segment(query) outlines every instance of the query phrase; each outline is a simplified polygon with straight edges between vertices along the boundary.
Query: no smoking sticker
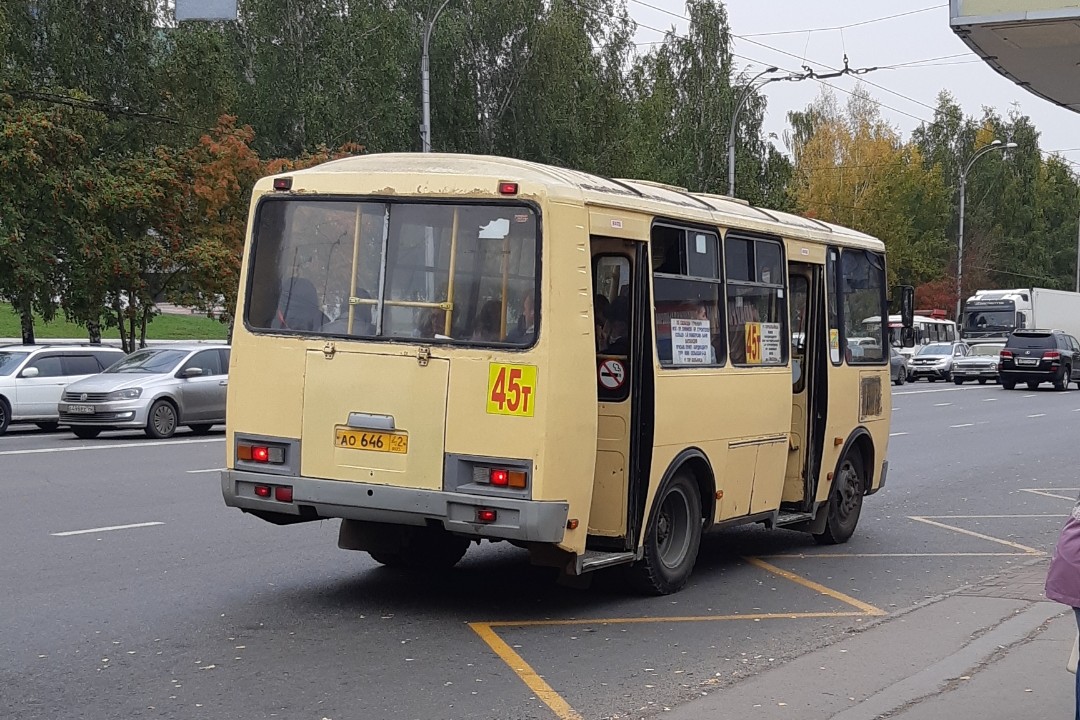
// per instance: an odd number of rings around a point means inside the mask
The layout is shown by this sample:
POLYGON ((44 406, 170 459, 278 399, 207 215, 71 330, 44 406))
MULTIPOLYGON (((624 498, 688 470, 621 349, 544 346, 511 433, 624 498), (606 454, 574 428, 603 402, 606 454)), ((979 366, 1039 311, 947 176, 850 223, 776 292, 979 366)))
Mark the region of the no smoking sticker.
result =
POLYGON ((619 360, 606 360, 599 366, 599 382, 605 388, 611 390, 619 389, 624 384, 626 377, 626 373, 624 365, 619 360))

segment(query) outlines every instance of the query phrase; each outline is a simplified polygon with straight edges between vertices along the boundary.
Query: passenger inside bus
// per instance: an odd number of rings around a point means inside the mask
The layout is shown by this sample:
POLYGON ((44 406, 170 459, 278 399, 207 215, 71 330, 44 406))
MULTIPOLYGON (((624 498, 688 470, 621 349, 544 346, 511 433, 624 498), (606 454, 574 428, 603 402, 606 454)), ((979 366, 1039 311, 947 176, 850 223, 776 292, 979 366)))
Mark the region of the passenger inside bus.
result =
MULTIPOLYGON (((352 335, 361 336, 367 336, 374 335, 374 324, 371 319, 372 315, 372 306, 367 304, 358 304, 353 311, 353 320, 352 335)), ((338 317, 323 326, 323 332, 335 334, 347 334, 349 311, 351 303, 349 298, 345 297, 340 304, 338 317)), ((360 287, 356 292, 356 297, 360 299, 371 299, 370 292, 360 287)))
POLYGON ((607 346, 606 322, 610 307, 610 302, 607 297, 602 294, 598 293, 594 297, 594 311, 595 333, 597 352, 601 351, 607 346))
POLYGON ((449 339, 444 335, 445 323, 445 311, 437 308, 426 308, 420 312, 418 322, 418 336, 422 338, 435 339, 449 339))
POLYGON ((497 342, 501 340, 501 318, 502 304, 496 300, 488 300, 481 307, 472 337, 473 340, 489 342, 497 342))
POLYGON ((329 320, 322 312, 317 290, 311 281, 301 276, 294 276, 282 282, 277 309, 270 328, 306 331, 318 331, 329 320))
POLYGON ((535 333, 535 297, 533 291, 529 291, 525 293, 522 302, 522 309, 516 329, 508 335, 507 340, 514 343, 523 344, 530 343, 535 333))

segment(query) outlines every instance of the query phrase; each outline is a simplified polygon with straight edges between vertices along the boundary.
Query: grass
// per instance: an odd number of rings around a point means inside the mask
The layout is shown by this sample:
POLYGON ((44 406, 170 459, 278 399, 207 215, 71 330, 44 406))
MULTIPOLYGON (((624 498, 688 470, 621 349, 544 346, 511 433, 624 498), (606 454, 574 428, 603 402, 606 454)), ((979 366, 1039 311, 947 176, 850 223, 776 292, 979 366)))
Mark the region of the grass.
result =
MULTIPOLYGON (((216 320, 197 315, 158 315, 147 325, 147 340, 225 340, 227 327, 216 320)), ((36 316, 34 325, 35 335, 38 340, 56 339, 86 339, 88 335, 85 329, 64 319, 61 313, 53 322, 46 323, 36 316)), ((20 319, 8 304, 0 307, 0 338, 21 338, 20 319)), ((120 340, 119 332, 115 327, 102 332, 103 340, 120 340)))

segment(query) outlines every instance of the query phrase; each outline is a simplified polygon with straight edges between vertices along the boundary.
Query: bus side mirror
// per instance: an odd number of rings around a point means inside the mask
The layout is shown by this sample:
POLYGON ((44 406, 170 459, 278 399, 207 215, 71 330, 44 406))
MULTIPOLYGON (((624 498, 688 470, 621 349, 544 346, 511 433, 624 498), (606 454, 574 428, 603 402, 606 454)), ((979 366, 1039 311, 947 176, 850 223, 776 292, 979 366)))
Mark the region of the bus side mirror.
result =
POLYGON ((910 327, 903 327, 901 330, 901 339, 903 347, 915 347, 915 337, 914 328, 910 327))
POLYGON ((913 328, 914 322, 914 287, 909 285, 899 286, 900 296, 900 306, 901 324, 903 328, 908 329, 913 328))

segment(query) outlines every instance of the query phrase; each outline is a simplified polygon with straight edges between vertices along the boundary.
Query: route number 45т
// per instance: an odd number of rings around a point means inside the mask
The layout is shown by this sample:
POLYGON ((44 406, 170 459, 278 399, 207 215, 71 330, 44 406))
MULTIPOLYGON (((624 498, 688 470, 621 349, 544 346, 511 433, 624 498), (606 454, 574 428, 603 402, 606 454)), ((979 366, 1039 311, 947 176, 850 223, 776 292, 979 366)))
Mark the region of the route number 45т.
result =
POLYGON ((491 363, 489 367, 489 374, 487 404, 487 413, 530 417, 534 416, 536 379, 536 366, 499 364, 491 363))

